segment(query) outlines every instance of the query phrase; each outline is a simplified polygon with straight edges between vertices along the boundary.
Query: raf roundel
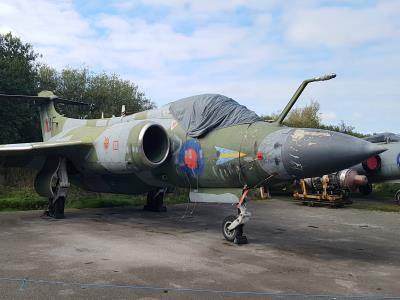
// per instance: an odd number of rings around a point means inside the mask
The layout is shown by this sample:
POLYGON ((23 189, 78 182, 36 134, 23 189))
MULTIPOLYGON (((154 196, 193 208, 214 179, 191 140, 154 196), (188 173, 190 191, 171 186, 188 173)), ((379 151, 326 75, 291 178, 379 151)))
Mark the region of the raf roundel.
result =
POLYGON ((179 155, 179 164, 182 170, 188 175, 195 176, 199 176, 203 174, 205 162, 204 164, 204 156, 203 151, 200 144, 195 140, 189 140, 183 144, 180 150, 179 155))

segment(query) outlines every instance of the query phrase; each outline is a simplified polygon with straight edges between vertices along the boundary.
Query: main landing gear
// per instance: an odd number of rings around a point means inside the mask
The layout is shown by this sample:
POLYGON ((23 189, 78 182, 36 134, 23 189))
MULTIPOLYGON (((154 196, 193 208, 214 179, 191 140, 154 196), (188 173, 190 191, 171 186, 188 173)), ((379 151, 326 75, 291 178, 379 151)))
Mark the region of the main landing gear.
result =
MULTIPOLYGON (((53 218, 58 219, 64 218, 64 212, 65 202, 67 194, 70 184, 68 178, 67 167, 65 158, 60 158, 56 168, 47 173, 52 173, 50 178, 51 192, 48 198, 48 208, 43 214, 53 218)), ((50 171, 48 168, 46 171, 50 171)))
POLYGON ((247 195, 250 189, 246 185, 243 189, 241 198, 239 202, 236 206, 238 210, 238 215, 231 215, 225 218, 222 225, 222 231, 223 235, 228 242, 233 242, 237 244, 247 244, 248 242, 247 237, 243 235, 243 231, 245 223, 247 223, 251 217, 251 213, 247 211, 247 206, 248 200, 247 195))
POLYGON ((143 209, 146 211, 161 212, 166 212, 167 210, 166 206, 164 204, 164 200, 167 190, 165 189, 161 189, 149 192, 148 191, 147 198, 147 202, 143 209))

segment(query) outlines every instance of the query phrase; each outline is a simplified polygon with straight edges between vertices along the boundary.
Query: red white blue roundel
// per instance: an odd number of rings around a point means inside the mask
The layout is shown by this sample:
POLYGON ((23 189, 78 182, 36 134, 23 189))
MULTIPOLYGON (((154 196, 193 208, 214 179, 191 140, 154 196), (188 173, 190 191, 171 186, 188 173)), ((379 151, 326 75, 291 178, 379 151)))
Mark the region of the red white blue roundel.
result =
POLYGON ((179 155, 179 164, 181 168, 187 175, 194 176, 199 176, 203 174, 205 164, 203 151, 201 147, 200 143, 195 140, 189 140, 183 144, 180 150, 179 155))

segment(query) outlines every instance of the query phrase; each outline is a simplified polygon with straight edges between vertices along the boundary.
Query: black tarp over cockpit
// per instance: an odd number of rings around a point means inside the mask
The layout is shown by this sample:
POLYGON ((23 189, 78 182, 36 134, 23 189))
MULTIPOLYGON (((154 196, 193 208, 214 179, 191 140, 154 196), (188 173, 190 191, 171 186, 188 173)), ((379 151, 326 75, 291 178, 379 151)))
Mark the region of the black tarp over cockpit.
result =
POLYGON ((179 123, 186 131, 188 136, 193 137, 200 137, 215 129, 225 128, 236 125, 253 123, 260 120, 260 117, 254 112, 241 105, 232 99, 222 95, 216 94, 205 94, 184 98, 170 104, 170 112, 179 123))

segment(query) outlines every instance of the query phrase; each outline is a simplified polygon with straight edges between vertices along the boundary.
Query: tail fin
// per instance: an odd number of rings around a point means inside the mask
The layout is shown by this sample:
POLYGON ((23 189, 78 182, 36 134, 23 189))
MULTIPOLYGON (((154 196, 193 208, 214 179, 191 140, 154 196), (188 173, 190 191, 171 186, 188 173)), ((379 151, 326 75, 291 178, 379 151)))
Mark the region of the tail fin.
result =
POLYGON ((55 109, 54 102, 62 103, 72 105, 82 105, 89 106, 89 104, 83 102, 71 100, 64 99, 59 97, 55 95, 50 91, 42 91, 37 96, 15 95, 0 94, 0 98, 7 99, 12 99, 16 101, 32 101, 38 105, 40 117, 43 141, 47 141, 53 136, 59 133, 63 127, 63 125, 67 118, 59 114, 55 109))
POLYGON ((58 99, 52 92, 48 91, 43 91, 39 93, 37 98, 46 99, 42 101, 37 101, 40 117, 41 126, 43 141, 47 141, 53 136, 59 133, 57 128, 62 128, 63 123, 64 123, 66 118, 59 114, 56 110, 54 104, 54 99, 58 99))

